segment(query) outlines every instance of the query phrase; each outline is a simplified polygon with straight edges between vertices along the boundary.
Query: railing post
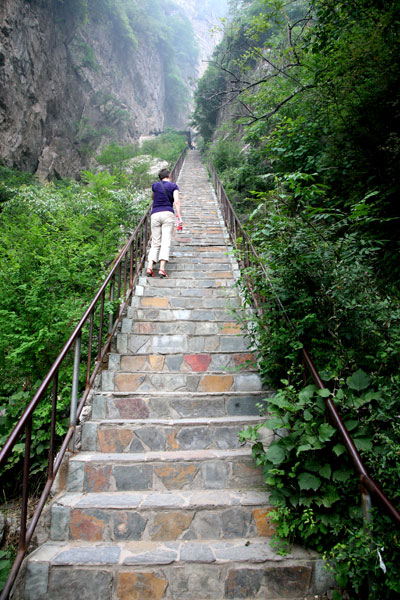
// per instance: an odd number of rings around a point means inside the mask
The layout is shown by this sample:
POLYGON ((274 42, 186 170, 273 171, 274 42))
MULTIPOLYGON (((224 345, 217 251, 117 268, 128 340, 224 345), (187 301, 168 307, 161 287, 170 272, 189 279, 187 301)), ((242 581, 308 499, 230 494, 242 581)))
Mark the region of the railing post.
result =
MULTIPOLYGON (((110 284, 110 302, 112 305, 114 301, 115 287, 115 278, 113 277, 110 284)), ((113 327, 114 317, 113 309, 109 315, 109 319, 108 334, 111 335, 113 327)), ((120 279, 119 277, 119 281, 120 283, 120 279)))
POLYGON ((77 407, 78 403, 79 383, 80 360, 81 350, 81 334, 80 332, 76 339, 75 344, 74 360, 73 369, 73 375, 71 397, 70 425, 70 426, 75 427, 76 423, 77 407))

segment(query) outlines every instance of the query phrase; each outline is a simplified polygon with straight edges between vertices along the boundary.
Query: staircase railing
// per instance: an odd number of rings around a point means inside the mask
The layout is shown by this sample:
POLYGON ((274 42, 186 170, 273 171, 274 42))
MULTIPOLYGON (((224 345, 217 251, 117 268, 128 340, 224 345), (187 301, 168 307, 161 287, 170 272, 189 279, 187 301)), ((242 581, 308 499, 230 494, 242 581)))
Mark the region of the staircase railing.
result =
MULTIPOLYGON (((0 469, 4 466, 14 446, 25 435, 25 446, 22 483, 20 529, 18 551, 5 586, 2 591, 0 600, 7 600, 23 560, 65 454, 72 441, 77 422, 107 353, 110 347, 111 341, 131 296, 145 259, 147 246, 150 238, 150 220, 151 206, 149 206, 127 243, 113 261, 111 269, 95 296, 58 356, 16 425, 0 453, 0 469), (50 439, 47 466, 47 479, 34 512, 28 525, 28 510, 32 433, 32 423, 34 414, 41 400, 46 398, 51 401, 50 439), (59 391, 59 375, 61 367, 72 360, 73 364, 69 427, 60 449, 56 445, 57 414, 59 391), (82 360, 82 350, 84 344, 86 357, 82 360), (84 367, 84 382, 82 386, 82 367, 84 367)), ((186 152, 186 148, 181 154, 171 173, 172 179, 176 180, 181 170, 186 152)))
MULTIPOLYGON (((249 267, 256 265, 270 286, 270 280, 266 268, 256 251, 249 236, 243 228, 239 219, 233 208, 231 203, 213 165, 209 162, 208 166, 212 177, 217 197, 231 240, 237 251, 237 256, 244 280, 253 300, 254 306, 258 311, 262 311, 262 298, 256 289, 248 272, 249 267)), ((325 399, 326 408, 329 418, 340 434, 344 444, 350 455, 355 469, 359 476, 362 509, 364 518, 370 521, 370 513, 373 497, 394 523, 400 526, 400 513, 387 497, 379 486, 369 474, 353 441, 334 403, 332 395, 325 399)), ((303 346, 302 351, 304 364, 318 389, 327 389, 324 384, 307 350, 303 346)), ((295 334, 295 330, 288 316, 280 299, 275 295, 276 301, 283 315, 295 334)))

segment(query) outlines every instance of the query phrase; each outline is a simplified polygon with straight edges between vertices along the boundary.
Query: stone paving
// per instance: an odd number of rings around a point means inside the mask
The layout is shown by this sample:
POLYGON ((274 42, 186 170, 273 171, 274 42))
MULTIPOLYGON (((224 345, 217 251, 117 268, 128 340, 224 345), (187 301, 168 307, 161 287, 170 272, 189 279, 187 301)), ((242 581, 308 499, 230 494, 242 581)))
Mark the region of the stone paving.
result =
POLYGON ((250 447, 239 445, 238 432, 261 421, 258 406, 268 398, 268 390, 263 390, 254 357, 245 334, 232 317, 232 309, 242 306, 235 282, 239 270, 231 254, 227 234, 200 155, 194 150, 188 154, 179 182, 182 197, 183 233, 176 233, 166 279, 140 277, 133 300, 121 325, 93 401, 90 419, 82 424, 80 450, 69 459, 64 489, 55 497, 51 509, 50 540, 28 557, 26 579, 17 589, 15 600, 66 600, 77 596, 84 600, 214 600, 248 598, 279 599, 311 598, 325 590, 327 583, 320 560, 312 553, 297 547, 284 558, 271 549, 268 496, 260 471, 254 468, 250 447))

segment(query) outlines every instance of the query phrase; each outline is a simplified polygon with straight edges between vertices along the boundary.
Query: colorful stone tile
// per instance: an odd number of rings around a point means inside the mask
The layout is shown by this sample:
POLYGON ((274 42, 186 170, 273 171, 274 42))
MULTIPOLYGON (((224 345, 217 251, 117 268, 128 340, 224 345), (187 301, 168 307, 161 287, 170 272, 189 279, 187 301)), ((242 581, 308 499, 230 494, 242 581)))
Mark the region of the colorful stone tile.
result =
POLYGON ((254 509, 253 512, 254 519, 257 530, 259 536, 264 537, 269 537, 275 534, 276 532, 275 526, 272 524, 268 516, 272 509, 271 507, 267 509, 254 509))
POLYGON ((144 371, 146 367, 147 360, 147 356, 123 356, 121 359, 121 371, 127 371, 131 372, 140 371, 144 371))
POLYGON ((211 361, 211 356, 208 354, 193 354, 189 355, 185 355, 184 358, 185 363, 190 367, 192 371, 199 372, 205 372, 207 371, 211 361))
POLYGON ((154 371, 162 371, 164 367, 165 356, 156 355, 152 355, 149 357, 151 369, 154 371))
POLYGON ((133 392, 137 390, 143 382, 145 378, 144 375, 125 373, 116 373, 114 381, 115 381, 115 387, 116 391, 125 392, 133 392))
POLYGON ((100 428, 98 431, 98 442, 100 451, 106 453, 119 453, 124 452, 131 442, 133 437, 133 431, 126 429, 118 429, 114 428, 106 429, 100 428))
POLYGON ((198 471, 198 466, 194 464, 188 464, 188 465, 175 463, 155 467, 155 474, 161 481, 167 490, 180 489, 191 484, 198 471))
POLYGON ((133 573, 127 572, 125 573, 119 573, 118 579, 117 598, 119 600, 161 600, 163 597, 168 585, 168 580, 159 577, 154 573, 150 572, 142 573, 133 573))
POLYGON ((221 392, 228 391, 232 388, 234 380, 233 376, 227 375, 207 375, 202 378, 200 386, 204 391, 209 392, 221 392))
POLYGON ((119 412, 121 418, 137 418, 141 419, 148 418, 149 414, 149 410, 144 400, 140 398, 116 398, 114 401, 116 407, 119 412))
POLYGON ((167 512, 169 513, 160 512, 157 514, 152 525, 150 535, 150 540, 157 540, 161 541, 176 540, 189 528, 193 518, 193 512, 180 511, 178 512, 167 512))
POLYGON ((85 465, 84 483, 86 492, 101 492, 109 489, 110 481, 110 477, 112 469, 111 465, 93 465, 89 463, 85 465))
POLYGON ((76 509, 71 511, 70 529, 71 533, 71 539, 75 540, 94 541, 100 541, 103 539, 104 529, 106 524, 105 520, 93 514, 93 511, 83 511, 76 509))
POLYGON ((167 298, 157 297, 143 297, 140 299, 140 303, 142 307, 159 308, 168 308, 168 300, 167 298))

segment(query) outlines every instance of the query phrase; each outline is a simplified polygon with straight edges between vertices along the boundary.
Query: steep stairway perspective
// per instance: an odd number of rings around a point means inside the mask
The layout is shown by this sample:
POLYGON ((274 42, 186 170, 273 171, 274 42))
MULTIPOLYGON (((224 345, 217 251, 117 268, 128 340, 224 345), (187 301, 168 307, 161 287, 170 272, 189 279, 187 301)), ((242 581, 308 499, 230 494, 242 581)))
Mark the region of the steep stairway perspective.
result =
POLYGON ((326 581, 318 555, 297 547, 284 558, 271 549, 268 496, 260 471, 253 466, 250 447, 239 444, 238 431, 261 421, 257 405, 266 398, 248 340, 233 319, 230 309, 241 305, 235 282, 237 266, 229 254, 229 243, 217 203, 198 152, 188 153, 179 182, 182 197, 183 231, 175 236, 171 258, 167 266, 168 279, 142 277, 117 336, 99 387, 94 394, 91 418, 82 424, 81 450, 69 458, 65 488, 52 500, 50 540, 28 557, 25 582, 19 586, 18 598, 26 600, 137 600, 179 599, 190 600, 251 598, 276 599, 311 598, 323 591, 326 581))

